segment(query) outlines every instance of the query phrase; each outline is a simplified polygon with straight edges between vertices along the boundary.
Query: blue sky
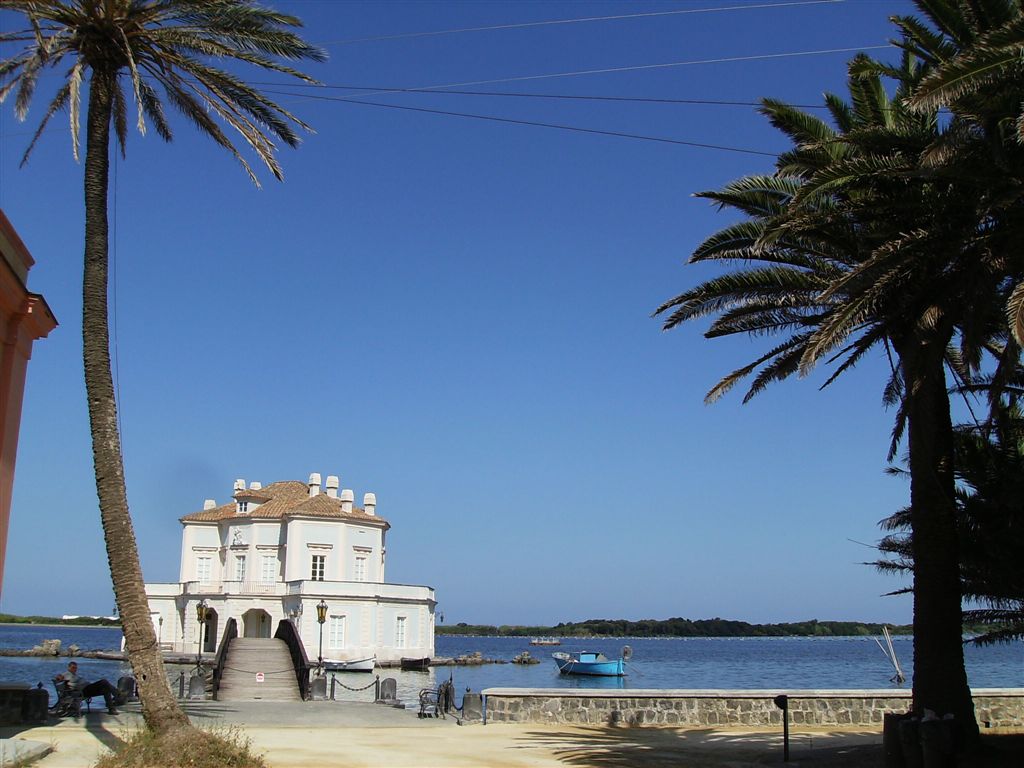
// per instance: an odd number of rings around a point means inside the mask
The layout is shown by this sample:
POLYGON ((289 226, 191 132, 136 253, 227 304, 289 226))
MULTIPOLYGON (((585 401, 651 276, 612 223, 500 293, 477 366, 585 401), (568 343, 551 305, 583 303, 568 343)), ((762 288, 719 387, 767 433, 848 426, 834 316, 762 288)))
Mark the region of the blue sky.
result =
MULTIPOLYGON (((358 495, 372 490, 390 523, 388 581, 433 585, 447 623, 543 623, 590 618, 725 617, 759 622, 816 619, 910 621, 910 599, 881 596, 901 584, 866 567, 879 520, 907 502, 907 485, 883 474, 893 414, 882 409, 885 361, 871 359, 821 393, 827 370, 773 387, 744 407, 737 393, 707 407, 702 397, 720 376, 754 358, 770 340, 704 340, 700 323, 665 334, 650 314, 661 302, 716 272, 683 263, 696 245, 731 220, 691 194, 771 167, 771 156, 337 102, 359 91, 302 88, 253 74, 314 129, 298 151, 281 151, 286 181, 251 185, 232 158, 177 120, 174 144, 133 133, 111 189, 117 375, 130 503, 147 581, 177 580, 181 515, 229 498, 234 478, 271 482, 334 473, 358 495)), ((824 3, 693 0, 678 2, 342 2, 295 0, 274 4, 305 19, 307 37, 330 51, 330 62, 305 68, 327 86, 418 88, 471 82, 463 91, 751 102, 765 95, 814 106, 826 90, 842 92, 850 50, 882 45, 895 35, 886 17, 913 11, 910 2, 870 0, 824 3), (624 17, 539 25, 541 21, 624 17)), ((66 119, 47 132, 25 169, 17 166, 53 85, 42 84, 27 123, 17 123, 9 102, 0 114, 0 204, 37 261, 29 287, 45 296, 62 325, 34 348, 26 391, 1 610, 16 613, 108 613, 113 604, 98 519, 81 369, 82 168, 73 161, 66 119), (74 551, 73 577, 55 564, 74 551)), ((752 107, 463 95, 376 93, 372 102, 573 126, 771 153, 786 145, 752 107)), ((0 29, 14 29, 13 16, 0 13, 0 29)))

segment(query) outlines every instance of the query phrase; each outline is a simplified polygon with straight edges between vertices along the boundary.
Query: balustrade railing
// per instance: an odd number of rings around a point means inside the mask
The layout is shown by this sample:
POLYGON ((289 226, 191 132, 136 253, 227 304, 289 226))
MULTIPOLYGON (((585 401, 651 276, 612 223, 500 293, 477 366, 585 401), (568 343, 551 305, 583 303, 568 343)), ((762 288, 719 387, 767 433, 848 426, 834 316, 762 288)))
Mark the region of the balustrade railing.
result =
POLYGON ((229 646, 231 641, 238 636, 237 625, 236 621, 233 617, 228 619, 216 656, 213 678, 212 691, 212 697, 215 701, 218 697, 219 686, 224 670, 229 646))
POLYGON ((309 700, 310 674, 311 666, 300 638, 293 623, 288 618, 280 621, 274 637, 283 640, 287 645, 297 679, 301 700, 309 700))
POLYGON ((208 582, 192 581, 185 584, 185 594, 223 594, 246 595, 285 595, 287 590, 287 585, 281 582, 247 581, 228 581, 208 582))

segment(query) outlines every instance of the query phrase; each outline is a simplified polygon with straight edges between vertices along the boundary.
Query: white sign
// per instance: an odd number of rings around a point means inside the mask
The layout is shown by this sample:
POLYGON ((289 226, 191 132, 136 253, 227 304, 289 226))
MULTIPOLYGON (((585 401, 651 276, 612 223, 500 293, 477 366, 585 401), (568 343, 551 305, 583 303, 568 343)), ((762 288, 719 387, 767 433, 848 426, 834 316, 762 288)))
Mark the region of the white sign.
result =
POLYGON ((263 683, 265 679, 265 676, 263 672, 257 672, 256 675, 256 682, 259 683, 263 683))

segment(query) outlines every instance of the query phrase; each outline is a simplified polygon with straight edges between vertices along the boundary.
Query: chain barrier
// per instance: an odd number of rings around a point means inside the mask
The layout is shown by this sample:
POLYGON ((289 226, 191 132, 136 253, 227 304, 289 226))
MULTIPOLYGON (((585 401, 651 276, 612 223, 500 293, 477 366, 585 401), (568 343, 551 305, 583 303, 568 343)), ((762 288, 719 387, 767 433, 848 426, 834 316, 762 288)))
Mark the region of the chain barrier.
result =
POLYGON ((337 685, 350 691, 359 692, 366 690, 376 685, 378 681, 375 679, 365 686, 356 688, 357 687, 351 687, 337 680, 337 678, 332 675, 332 680, 337 685))

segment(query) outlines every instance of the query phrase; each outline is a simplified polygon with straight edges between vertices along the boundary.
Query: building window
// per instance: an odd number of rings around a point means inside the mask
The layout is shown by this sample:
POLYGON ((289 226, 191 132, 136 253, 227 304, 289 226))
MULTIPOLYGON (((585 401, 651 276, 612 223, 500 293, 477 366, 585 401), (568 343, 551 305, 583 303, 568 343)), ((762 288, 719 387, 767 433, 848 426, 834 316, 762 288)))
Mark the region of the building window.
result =
POLYGON ((248 501, 237 501, 237 512, 243 514, 248 512, 248 501))
POLYGON ((325 555, 312 555, 312 569, 311 580, 316 581, 324 581, 326 557, 325 555))
POLYGON ((395 647, 401 649, 406 647, 406 617, 402 616, 396 617, 395 636, 395 647))
POLYGON ((355 558, 354 571, 354 581, 366 581, 366 568, 367 558, 362 556, 358 556, 355 558))
POLYGON ((261 581, 265 583, 271 583, 276 581, 277 571, 277 558, 273 555, 263 555, 261 559, 261 581))
POLYGON ((345 647, 345 634, 346 616, 342 615, 331 615, 329 618, 328 647, 332 649, 340 649, 345 647))
POLYGON ((205 584, 210 583, 212 575, 212 558, 207 556, 202 556, 196 558, 196 577, 199 582, 205 584))
POLYGON ((235 555, 235 579, 240 582, 244 582, 246 577, 246 555, 235 555))

